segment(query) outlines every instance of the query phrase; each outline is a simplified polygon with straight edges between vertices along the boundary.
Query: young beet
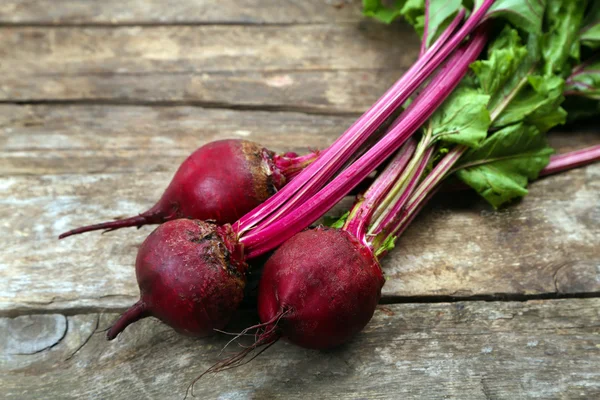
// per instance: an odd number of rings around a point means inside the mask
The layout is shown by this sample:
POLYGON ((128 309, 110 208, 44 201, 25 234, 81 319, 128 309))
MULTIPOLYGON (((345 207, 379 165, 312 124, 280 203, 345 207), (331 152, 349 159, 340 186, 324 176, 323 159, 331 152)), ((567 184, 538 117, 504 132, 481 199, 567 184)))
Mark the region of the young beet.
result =
POLYGON ((60 235, 60 239, 76 234, 103 229, 113 230, 125 227, 139 227, 149 224, 158 224, 178 218, 188 218, 214 221, 220 224, 232 223, 270 197, 290 179, 317 157, 318 151, 300 157, 293 153, 278 155, 252 142, 244 140, 229 139, 209 143, 197 149, 182 163, 159 201, 150 209, 136 216, 119 220, 106 222, 74 229, 60 235))
POLYGON ((351 234, 344 230, 319 227, 299 233, 286 242, 270 257, 265 266, 259 287, 258 310, 261 321, 266 322, 273 321, 273 328, 267 326, 270 337, 263 337, 262 341, 275 341, 279 335, 300 346, 312 349, 325 349, 338 346, 363 329, 371 318, 379 301, 384 280, 380 266, 370 249, 362 244, 351 234))
POLYGON ((165 222, 149 235, 139 249, 136 262, 136 275, 141 294, 140 300, 121 316, 110 329, 107 334, 109 340, 113 339, 130 324, 142 318, 150 316, 156 317, 182 334, 197 336, 205 336, 213 333, 215 329, 222 329, 238 306, 243 297, 247 266, 240 251, 235 244, 235 237, 231 230, 201 221, 184 219, 165 222))

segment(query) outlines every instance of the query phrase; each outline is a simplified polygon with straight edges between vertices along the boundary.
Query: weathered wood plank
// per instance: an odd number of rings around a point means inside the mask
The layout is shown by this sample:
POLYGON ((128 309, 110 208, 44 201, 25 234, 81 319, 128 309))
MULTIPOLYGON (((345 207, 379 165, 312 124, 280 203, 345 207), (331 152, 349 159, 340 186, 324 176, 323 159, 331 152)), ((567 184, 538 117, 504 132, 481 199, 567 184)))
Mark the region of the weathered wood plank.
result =
MULTIPOLYGON (((366 329, 348 344, 334 351, 320 352, 304 350, 284 342, 279 342, 248 365, 221 374, 207 376, 196 385, 196 396, 206 399, 307 399, 354 399, 358 398, 379 399, 401 398, 406 399, 513 399, 532 398, 555 399, 590 399, 600 397, 600 299, 571 299, 567 300, 520 302, 482 302, 390 305, 380 309, 366 329)), ((8 333, 0 337, 6 350, 2 352, 2 373, 0 377, 0 396, 6 399, 50 399, 117 398, 142 399, 182 398, 188 383, 206 368, 219 359, 218 353, 229 337, 194 340, 177 335, 164 326, 152 320, 145 320, 131 327, 115 342, 106 343, 102 333, 92 334, 97 323, 96 315, 67 316, 69 328, 62 339, 57 338, 57 322, 62 316, 29 316, 26 330, 21 320, 4 320, 0 326, 8 333), (33 354, 18 354, 21 340, 25 348, 32 337, 55 343, 49 348, 33 354), (13 340, 7 348, 6 340, 13 340)), ((104 329, 116 315, 102 315, 98 326, 104 329)))
POLYGON ((13 176, 20 175, 108 173, 139 172, 173 172, 178 164, 194 149, 207 142, 225 138, 243 138, 260 143, 275 151, 296 151, 304 154, 309 148, 324 148, 331 143, 354 121, 355 117, 318 116, 287 112, 240 111, 221 109, 206 109, 195 107, 96 106, 83 105, 63 106, 23 106, 0 104, 0 174, 13 176))
POLYGON ((16 27, 0 29, 0 101, 60 101, 178 102, 245 107, 264 107, 338 113, 362 112, 395 81, 418 55, 418 39, 405 24, 389 27, 367 21, 359 23, 331 25, 281 26, 234 26, 83 28, 44 28, 16 27))
MULTIPOLYGON (((57 148, 63 144, 75 153, 84 145, 101 146, 102 139, 95 132, 81 129, 84 125, 73 124, 76 128, 61 132, 73 132, 71 144, 61 136, 46 141, 40 138, 57 134, 36 129, 26 134, 27 141, 6 139, 9 150, 24 149, 31 143, 29 156, 35 166, 36 154, 55 154, 50 170, 60 175, 6 176, 0 178, 0 220, 0 232, 5 244, 0 260, 0 313, 11 315, 29 310, 119 310, 132 304, 138 295, 132 266, 137 247, 152 228, 147 226, 138 231, 127 229, 104 235, 90 233, 59 242, 55 239, 59 233, 76 226, 140 212, 152 205, 153 200, 158 198, 180 160, 187 154, 186 144, 194 139, 185 134, 164 136, 174 141, 171 164, 158 162, 161 171, 141 172, 151 167, 153 160, 138 161, 143 168, 137 169, 138 160, 128 160, 134 153, 118 149, 120 140, 132 147, 140 145, 153 157, 160 155, 162 141, 154 142, 132 131, 108 128, 115 140, 101 152, 114 151, 115 156, 109 160, 124 172, 88 174, 87 162, 94 163, 93 153, 82 152, 80 160, 67 161, 57 148), (70 167, 84 175, 68 173, 70 167), (47 147, 38 148, 36 143, 46 143, 47 147)), ((541 180, 531 185, 531 193, 524 201, 503 211, 495 212, 472 194, 452 195, 452 199, 437 202, 417 219, 383 264, 388 279, 384 288, 384 298, 392 299, 398 296, 489 296, 499 294, 520 295, 550 293, 600 292, 600 202, 600 164, 541 180)), ((595 132, 581 133, 553 134, 552 139, 563 148, 576 148, 598 142, 595 132)), ((298 130, 307 116, 281 113, 273 116, 271 123, 286 125, 285 118, 298 119, 298 130)), ((266 127, 263 144, 274 142, 278 150, 284 150, 286 139, 271 137, 266 127)), ((329 117, 316 117, 313 127, 331 127, 329 117)), ((219 136, 199 130, 197 140, 214 140, 219 136)), ((306 127, 298 142, 313 140, 311 128, 306 127)), ((322 143, 332 139, 324 128, 316 135, 322 143)), ((33 166, 32 172, 38 174, 44 171, 33 166)), ((136 125, 141 121, 134 118, 131 124, 136 125)), ((203 115, 219 115, 212 111, 203 115)))
POLYGON ((73 0, 3 0, 0 10, 0 24, 54 24, 58 25, 75 24, 104 24, 108 25, 129 24, 167 24, 171 23, 182 24, 254 24, 325 23, 360 20, 360 0, 241 0, 216 2, 209 0, 130 0, 126 2, 118 0, 88 1, 73 0))
POLYGON ((387 277, 385 293, 392 296, 475 296, 515 294, 526 295, 546 293, 575 293, 600 292, 600 165, 596 164, 586 168, 543 179, 530 185, 530 192, 521 203, 496 212, 472 193, 456 194, 439 195, 435 206, 425 210, 401 238, 387 261, 383 264, 387 277))

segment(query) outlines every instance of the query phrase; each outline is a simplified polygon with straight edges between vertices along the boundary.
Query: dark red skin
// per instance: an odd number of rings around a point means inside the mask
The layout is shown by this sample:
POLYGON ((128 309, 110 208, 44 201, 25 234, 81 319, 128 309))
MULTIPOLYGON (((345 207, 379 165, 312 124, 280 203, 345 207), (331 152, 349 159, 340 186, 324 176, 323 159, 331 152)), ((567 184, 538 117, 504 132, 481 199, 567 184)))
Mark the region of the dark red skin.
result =
POLYGON ((235 236, 229 227, 221 227, 197 220, 179 219, 164 223, 148 236, 139 249, 136 261, 136 275, 141 294, 140 300, 117 321, 108 332, 107 337, 111 340, 131 323, 148 316, 154 316, 180 333, 192 336, 206 336, 225 326, 243 298, 247 267, 241 249, 236 243, 235 236))
POLYGON ((283 244, 269 259, 264 268, 259 287, 258 308, 260 319, 264 324, 280 315, 284 315, 276 323, 276 332, 295 344, 309 349, 327 349, 340 345, 364 328, 372 316, 380 297, 384 279, 380 266, 371 251, 346 231, 320 227, 299 233, 283 244))
POLYGON ((265 149, 254 143, 242 140, 222 140, 209 143, 196 151, 181 165, 167 189, 155 207, 161 210, 169 210, 179 218, 188 218, 215 221, 220 224, 233 223, 271 196, 278 188, 268 175, 269 167, 265 159, 265 149))
POLYGON ((148 224, 156 224, 179 218, 186 218, 213 221, 219 224, 233 223, 266 200, 285 184, 285 178, 273 162, 274 153, 253 142, 243 140, 230 139, 211 142, 199 148, 182 163, 159 201, 152 208, 138 216, 125 219, 92 225, 72 230, 59 236, 63 238, 71 235, 101 229, 116 229, 129 226, 140 226, 148 224))

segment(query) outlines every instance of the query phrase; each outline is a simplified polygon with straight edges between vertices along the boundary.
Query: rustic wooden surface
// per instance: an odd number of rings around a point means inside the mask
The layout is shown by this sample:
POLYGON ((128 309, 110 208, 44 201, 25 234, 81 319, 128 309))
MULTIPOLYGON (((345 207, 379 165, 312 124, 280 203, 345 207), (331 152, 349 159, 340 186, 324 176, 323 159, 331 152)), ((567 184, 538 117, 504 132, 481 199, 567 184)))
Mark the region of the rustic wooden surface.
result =
MULTIPOLYGON (((136 248, 152 228, 82 235, 58 243, 56 235, 78 225, 141 212, 158 198, 179 163, 193 148, 217 138, 236 137, 255 140, 278 152, 327 146, 404 71, 417 54, 417 41, 406 25, 382 26, 360 17, 358 0, 248 0, 218 2, 200 1, 153 1, 5 0, 0 8, 0 232, 3 242, 0 264, 0 398, 28 399, 107 398, 181 398, 189 381, 215 360, 226 338, 195 340, 179 337, 153 320, 143 321, 109 344, 97 332, 137 298, 133 267, 136 248)), ((600 295, 600 164, 537 181, 525 200, 497 213, 470 193, 439 196, 412 225, 383 264, 387 276, 382 307, 364 333, 344 348, 328 353, 305 351, 280 342, 249 366, 227 374, 208 377, 197 386, 198 396, 209 399, 318 398, 426 398, 437 399, 598 398, 600 394, 600 295)), ((550 139, 558 151, 566 151, 600 142, 597 125, 554 132, 550 139)))
MULTIPOLYGON (((518 399, 533 398, 592 399, 600 397, 600 370, 599 299, 572 299, 522 302, 479 302, 387 305, 379 309, 368 327, 346 346, 329 352, 317 352, 300 349, 281 341, 250 363, 236 370, 208 376, 196 385, 196 396, 203 399, 400 399, 518 399)), ((219 337, 201 340, 185 339, 152 320, 142 321, 121 335, 119 340, 108 344, 101 333, 94 332, 110 323, 115 314, 91 314, 71 316, 49 314, 0 320, 3 350, 2 360, 4 372, 0 377, 1 390, 5 399, 61 399, 100 398, 181 399, 189 383, 200 373, 219 359, 219 352, 229 338, 219 337)))

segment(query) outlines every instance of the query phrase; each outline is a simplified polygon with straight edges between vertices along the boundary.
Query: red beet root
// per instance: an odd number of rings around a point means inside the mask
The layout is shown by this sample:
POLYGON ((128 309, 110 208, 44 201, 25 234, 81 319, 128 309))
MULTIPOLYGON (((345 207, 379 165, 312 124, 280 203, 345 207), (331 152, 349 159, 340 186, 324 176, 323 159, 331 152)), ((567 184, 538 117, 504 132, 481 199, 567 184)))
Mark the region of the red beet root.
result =
POLYGON ((230 139, 212 142, 199 148, 182 163, 160 200, 150 209, 134 217, 77 228, 60 235, 61 239, 75 234, 104 229, 112 230, 127 227, 159 224, 169 220, 180 218, 189 218, 203 220, 213 220, 220 224, 232 223, 263 202, 285 184, 287 180, 313 159, 311 155, 298 158, 295 153, 288 153, 280 156, 250 141, 230 139))
POLYGON ((299 233, 283 244, 270 258, 265 266, 259 287, 258 308, 260 318, 263 323, 273 321, 274 328, 267 326, 264 332, 272 332, 275 336, 279 335, 302 347, 314 349, 325 349, 340 345, 364 328, 372 316, 379 301, 384 280, 380 266, 371 251, 346 231, 321 227, 299 233))
POLYGON ((196 220, 180 219, 165 223, 150 234, 139 249, 136 262, 136 274, 141 293, 140 300, 120 317, 106 334, 110 341, 130 324, 144 317, 154 316, 181 333, 194 336, 206 336, 225 326, 243 298, 247 266, 243 259, 241 248, 236 244, 235 237, 231 229, 196 220))

